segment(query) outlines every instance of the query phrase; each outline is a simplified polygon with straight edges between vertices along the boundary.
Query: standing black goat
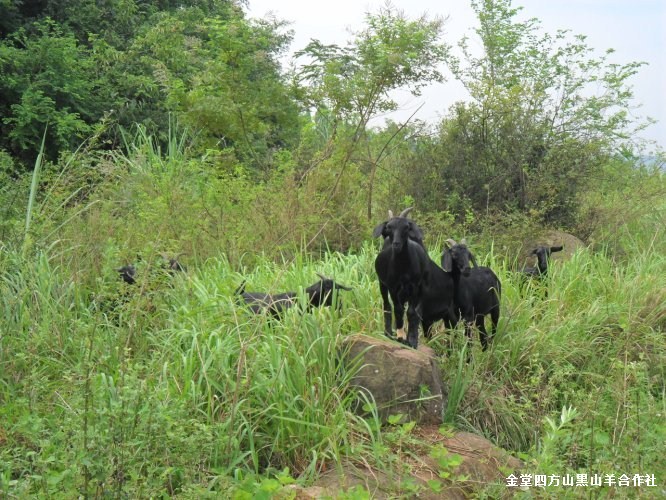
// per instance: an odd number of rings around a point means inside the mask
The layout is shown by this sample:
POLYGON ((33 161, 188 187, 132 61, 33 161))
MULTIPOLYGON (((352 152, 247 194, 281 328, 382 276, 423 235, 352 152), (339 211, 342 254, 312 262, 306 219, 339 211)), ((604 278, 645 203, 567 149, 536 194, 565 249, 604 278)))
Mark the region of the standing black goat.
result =
POLYGON ((490 339, 495 334, 500 315, 500 306, 501 284, 494 272, 489 267, 477 267, 475 258, 466 245, 465 239, 458 243, 449 239, 442 255, 442 268, 451 274, 454 282, 455 292, 455 305, 461 318, 465 324, 465 333, 469 339, 472 335, 471 325, 475 324, 479 330, 482 347, 486 351, 490 339), (488 313, 491 317, 492 323, 491 335, 489 339, 485 326, 485 317, 488 313), (470 268, 470 262, 474 264, 474 268, 470 268))
POLYGON ((537 267, 526 267, 521 271, 525 274, 532 277, 543 277, 547 275, 548 269, 548 260, 551 253, 562 251, 563 246, 538 246, 529 254, 537 257, 537 267))
POLYGON ((432 326, 436 321, 443 320, 447 328, 453 328, 457 324, 459 316, 455 306, 455 284, 453 278, 452 273, 446 272, 437 264, 432 259, 428 258, 428 280, 423 290, 419 311, 424 333, 424 335, 428 340, 431 336, 431 330, 432 326))
POLYGON ((416 349, 418 345, 418 334, 421 315, 420 310, 423 291, 427 284, 430 259, 423 245, 423 233, 416 223, 405 217, 412 208, 408 208, 396 217, 389 210, 389 220, 378 225, 373 232, 373 237, 384 237, 384 245, 375 260, 375 269, 378 276, 383 303, 384 329, 387 336, 392 338, 392 319, 395 318, 397 340, 405 341, 404 322, 404 310, 407 303, 408 331, 406 337, 407 344, 416 349), (393 306, 393 317, 391 309, 391 301, 393 306))
MULTIPOLYGON (((273 317, 279 317, 287 309, 298 303, 298 292, 293 291, 275 294, 269 294, 257 292, 245 292, 245 281, 236 289, 235 294, 240 296, 243 301, 253 313, 258 314, 264 311, 268 311, 273 317)), ((336 282, 317 273, 321 280, 303 290, 307 298, 307 307, 332 306, 334 291, 341 290, 351 291, 352 289, 336 282)))

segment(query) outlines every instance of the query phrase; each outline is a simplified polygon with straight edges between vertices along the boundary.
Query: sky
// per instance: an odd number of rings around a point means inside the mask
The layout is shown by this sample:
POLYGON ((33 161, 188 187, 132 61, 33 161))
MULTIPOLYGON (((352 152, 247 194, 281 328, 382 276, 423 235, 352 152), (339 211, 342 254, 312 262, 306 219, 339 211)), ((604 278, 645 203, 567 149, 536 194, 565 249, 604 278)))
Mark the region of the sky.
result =
MULTIPOLYGON (((534 17, 540 19, 542 31, 552 33, 559 29, 568 29, 574 34, 587 35, 587 44, 600 54, 609 48, 616 49, 610 60, 615 63, 647 62, 630 81, 634 94, 634 104, 640 106, 633 114, 652 117, 660 122, 643 131, 640 137, 657 142, 663 150, 666 146, 666 0, 513 0, 512 7, 524 7, 517 19, 522 20, 534 17)), ((351 37, 350 32, 363 29, 365 12, 376 12, 386 3, 382 0, 337 0, 326 2, 299 0, 249 0, 248 13, 249 17, 264 17, 269 14, 292 23, 289 28, 295 31, 291 52, 304 48, 311 39, 318 39, 324 43, 344 45, 351 37)), ((473 39, 477 20, 468 0, 393 0, 391 4, 412 19, 422 15, 448 17, 444 27, 444 41, 454 46, 464 34, 473 39)), ((422 96, 415 98, 406 92, 395 94, 401 110, 388 117, 396 121, 404 120, 422 106, 414 117, 435 124, 454 102, 466 99, 465 90, 450 77, 446 83, 433 85, 423 90, 422 96)))

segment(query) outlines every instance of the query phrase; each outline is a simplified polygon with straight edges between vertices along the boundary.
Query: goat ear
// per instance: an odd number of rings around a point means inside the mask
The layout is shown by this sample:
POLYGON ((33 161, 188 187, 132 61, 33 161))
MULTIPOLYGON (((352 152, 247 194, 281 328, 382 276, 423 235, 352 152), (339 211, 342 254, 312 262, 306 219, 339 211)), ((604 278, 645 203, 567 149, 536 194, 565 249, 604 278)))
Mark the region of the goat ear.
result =
POLYGON ((424 235, 420 227, 410 220, 409 223, 409 228, 408 235, 411 239, 416 240, 423 240, 424 236, 424 235))
POLYGON ((246 280, 243 280, 242 282, 237 288, 234 293, 236 295, 241 295, 246 292, 245 291, 246 280))
POLYGON ((537 255, 538 251, 538 248, 536 248, 532 250, 529 255, 537 255))
POLYGON ((445 250, 442 257, 442 267, 444 271, 448 272, 452 272, 453 261, 452 256, 450 251, 445 250))
POLYGON ((469 252, 469 256, 472 263, 474 267, 478 267, 476 260, 474 256, 471 252, 469 252))
POLYGON ((380 236, 383 236, 385 231, 386 226, 387 222, 383 222, 374 228, 372 235, 373 238, 376 238, 380 236))
POLYGON ((552 246, 551 248, 550 246, 550 251, 553 252, 557 252, 562 250, 563 248, 563 246, 552 246))

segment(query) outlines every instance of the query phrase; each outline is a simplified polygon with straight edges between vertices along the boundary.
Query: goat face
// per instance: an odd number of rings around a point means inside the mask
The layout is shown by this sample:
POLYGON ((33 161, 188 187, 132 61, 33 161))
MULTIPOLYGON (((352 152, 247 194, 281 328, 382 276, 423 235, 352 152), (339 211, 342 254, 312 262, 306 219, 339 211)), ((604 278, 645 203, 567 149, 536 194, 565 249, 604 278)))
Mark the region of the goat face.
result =
POLYGON ((333 305, 333 299, 334 291, 341 290, 351 291, 352 288, 337 283, 330 279, 318 274, 321 279, 319 282, 312 285, 305 289, 305 291, 309 299, 310 304, 314 306, 325 306, 329 307, 333 305))
POLYGON ((561 251, 563 248, 563 246, 554 246, 550 247, 546 246, 538 246, 529 254, 537 257, 538 267, 541 271, 547 269, 548 265, 548 258, 552 253, 561 251))
POLYGON ((123 281, 128 284, 135 284, 136 282, 135 278, 136 274, 136 268, 132 265, 127 265, 115 270, 120 274, 120 276, 123 281))
POLYGON ((372 237, 383 237, 385 241, 385 247, 390 243, 392 247, 396 252, 400 252, 408 239, 413 241, 424 247, 423 239, 424 235, 420 227, 413 221, 406 217, 412 209, 412 206, 402 211, 398 216, 394 216, 391 210, 388 211, 389 219, 374 228, 372 237))
POLYGON ((174 258, 170 258, 166 264, 166 268, 171 272, 185 272, 186 270, 185 266, 180 263, 179 261, 174 258))
POLYGON ((401 252, 406 242, 410 239, 422 245, 423 234, 420 228, 411 220, 404 217, 394 217, 389 220, 377 226, 373 232, 373 237, 383 236, 387 242, 390 242, 393 251, 397 253, 401 252))
POLYGON ((476 260, 466 245, 465 240, 460 243, 457 243, 453 240, 449 239, 443 252, 441 261, 442 267, 446 272, 450 272, 459 273, 465 276, 469 276, 471 269, 470 262, 476 267, 476 260))

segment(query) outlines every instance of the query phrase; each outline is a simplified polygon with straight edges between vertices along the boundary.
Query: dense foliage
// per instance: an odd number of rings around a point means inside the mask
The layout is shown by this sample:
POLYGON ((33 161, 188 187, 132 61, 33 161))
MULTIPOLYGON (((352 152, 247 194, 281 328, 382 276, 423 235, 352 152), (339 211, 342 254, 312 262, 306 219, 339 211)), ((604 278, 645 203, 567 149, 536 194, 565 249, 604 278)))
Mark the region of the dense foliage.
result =
MULTIPOLYGON (((393 477, 396 495, 414 496, 403 444, 413 438, 410 426, 381 428, 375 420, 354 415, 358 395, 346 389, 350 374, 336 360, 343 339, 354 332, 381 334, 380 300, 373 268, 376 251, 368 236, 387 211, 412 206, 434 260, 443 238, 468 236, 479 259, 495 268, 503 283, 503 317, 497 337, 488 353, 474 347, 470 363, 464 363, 462 330, 439 330, 432 341, 451 391, 444 417, 449 425, 481 434, 523 458, 533 473, 661 473, 663 469, 666 305, 663 157, 646 164, 636 133, 647 123, 632 116, 630 79, 640 74, 640 63, 616 64, 610 51, 598 57, 581 36, 542 34, 537 20, 520 21, 509 0, 473 0, 479 21, 480 54, 464 39, 457 50, 443 40, 442 19, 411 19, 389 6, 372 15, 344 47, 313 41, 299 51, 289 72, 280 65, 292 37, 283 21, 249 19, 235 1, 44 0, 39 2, 0 1, 0 496, 179 496, 197 498, 233 491, 237 498, 267 497, 292 481, 304 484, 345 461, 362 462, 393 477), (318 310, 308 315, 288 314, 280 323, 249 316, 232 298, 243 279, 255 290, 298 290, 313 282, 318 271, 355 287, 342 310, 318 310), (455 104, 436 127, 416 121, 377 125, 376 118, 397 107, 391 92, 400 87, 417 95, 424 84, 444 80, 444 67, 470 91, 470 101, 455 104), (535 284, 526 286, 515 274, 525 242, 538 240, 548 228, 566 229, 584 239, 588 247, 552 267, 548 296, 535 284), (117 267, 132 263, 137 267, 138 285, 128 286, 118 279, 117 267), (189 271, 175 276, 164 270, 165 259, 178 255, 189 271)), ((488 498, 502 494, 504 485, 481 485, 488 498)), ((365 498, 362 490, 353 490, 348 498, 365 498)), ((603 487, 608 497, 625 492, 603 487)), ((445 475, 446 483, 467 481, 445 475)))

